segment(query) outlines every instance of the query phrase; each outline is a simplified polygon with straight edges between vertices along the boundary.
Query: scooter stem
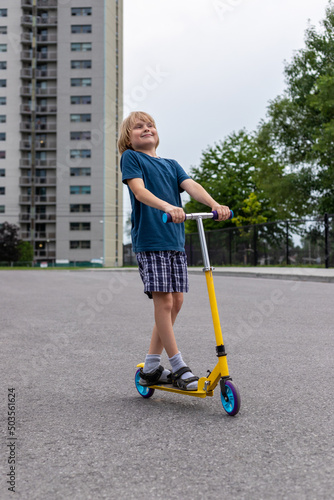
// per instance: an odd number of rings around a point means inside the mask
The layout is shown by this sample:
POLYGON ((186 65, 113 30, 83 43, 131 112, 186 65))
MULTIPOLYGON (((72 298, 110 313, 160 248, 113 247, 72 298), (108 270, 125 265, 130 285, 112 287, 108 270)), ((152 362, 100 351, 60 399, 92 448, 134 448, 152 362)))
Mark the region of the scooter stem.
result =
POLYGON ((202 217, 199 217, 196 219, 197 221, 198 230, 200 242, 202 254, 204 266, 204 271, 208 271, 211 269, 207 247, 204 229, 203 224, 202 217))
POLYGON ((210 264, 206 241, 202 218, 198 218, 197 223, 201 247, 204 265, 204 269, 206 278, 208 292, 211 311, 216 341, 216 347, 219 360, 219 369, 221 376, 229 376, 228 368, 220 322, 214 286, 212 271, 210 264))

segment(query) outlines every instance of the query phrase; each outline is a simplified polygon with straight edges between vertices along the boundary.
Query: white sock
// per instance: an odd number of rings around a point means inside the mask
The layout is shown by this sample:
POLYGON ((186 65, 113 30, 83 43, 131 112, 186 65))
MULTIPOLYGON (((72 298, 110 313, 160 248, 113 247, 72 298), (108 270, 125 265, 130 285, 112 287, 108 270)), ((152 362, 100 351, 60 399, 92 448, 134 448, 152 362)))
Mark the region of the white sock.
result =
MULTIPOLYGON (((169 358, 170 363, 172 367, 172 372, 176 372, 181 368, 187 366, 185 362, 183 360, 181 353, 179 352, 171 358, 169 358)), ((192 382, 187 386, 187 390, 197 390, 198 384, 197 380, 196 382, 192 382)), ((186 379, 194 376, 192 372, 190 371, 189 371, 180 376, 182 380, 186 379)))
MULTIPOLYGON (((159 367, 161 359, 161 355, 155 354, 147 354, 145 360, 145 364, 143 368, 143 372, 146 373, 151 373, 153 372, 159 367)), ((167 381, 167 377, 170 373, 170 370, 168 370, 164 369, 159 380, 163 381, 167 381)))

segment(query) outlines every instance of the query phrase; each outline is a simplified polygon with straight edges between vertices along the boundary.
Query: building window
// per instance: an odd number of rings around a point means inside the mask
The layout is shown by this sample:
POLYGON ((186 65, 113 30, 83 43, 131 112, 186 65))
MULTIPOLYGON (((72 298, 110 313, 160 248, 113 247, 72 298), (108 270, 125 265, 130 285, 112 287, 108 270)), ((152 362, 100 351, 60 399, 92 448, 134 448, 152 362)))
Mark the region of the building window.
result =
POLYGON ((5 8, 1 8, 0 11, 0 17, 7 17, 7 9, 5 8))
POLYGON ((71 96, 71 104, 91 104, 91 96, 71 96))
POLYGON ((92 50, 92 43, 90 42, 86 42, 82 43, 71 43, 71 51, 76 51, 80 52, 81 51, 83 52, 92 50))
POLYGON ((7 52, 7 44, 0 44, 0 52, 7 52))
POLYGON ((0 213, 5 213, 5 205, 0 205, 0 213))
POLYGON ((0 97, 0 105, 6 105, 6 97, 0 97))
POLYGON ((89 149, 71 149, 70 152, 70 158, 91 158, 91 150, 89 149))
POLYGON ((91 223, 89 222, 70 222, 70 231, 74 231, 79 230, 89 231, 91 228, 91 223))
MULTIPOLYGON (((71 86, 74 87, 82 87, 91 86, 91 78, 71 78, 71 86)), ((1 83, 1 79, 0 81, 1 83)))
POLYGON ((70 116, 71 122, 90 122, 91 120, 91 114, 71 114, 70 116))
POLYGON ((0 151, 0 159, 5 159, 6 157, 6 151, 0 151))
POLYGON ((2 34, 6 35, 4 34, 7 34, 7 26, 0 26, 0 35, 2 34))
POLYGON ((81 8, 72 8, 71 11, 71 15, 74 16, 90 16, 92 13, 92 8, 90 7, 83 7, 81 8))
POLYGON ((71 63, 71 69, 91 69, 92 67, 92 61, 90 60, 72 60, 71 63))
POLYGON ((70 134, 70 140, 78 140, 76 141, 83 140, 91 140, 91 131, 71 131, 70 134))
POLYGON ((71 33, 74 34, 85 33, 83 34, 92 33, 92 25, 71 25, 71 33))
POLYGON ((1 168, 0 171, 0 177, 5 177, 6 173, 5 169, 1 168))
POLYGON ((0 195, 5 195, 6 188, 4 187, 0 187, 0 195))
POLYGON ((90 213, 91 211, 91 205, 89 204, 71 204, 70 207, 70 212, 73 213, 82 213, 80 212, 90 213))
POLYGON ((6 139, 6 133, 2 132, 0 134, 0 141, 5 141, 6 139))
POLYGON ((74 167, 70 168, 70 176, 91 176, 91 168, 89 167, 74 167))
POLYGON ((91 194, 91 186, 70 186, 70 194, 76 195, 79 194, 91 194))
POLYGON ((6 79, 0 79, 0 87, 6 87, 6 79))
POLYGON ((70 241, 70 249, 90 249, 91 247, 91 242, 88 240, 83 240, 81 241, 70 241))
POLYGON ((0 115, 0 123, 6 123, 6 115, 0 115))
POLYGON ((6 70, 7 68, 7 61, 0 61, 0 70, 6 70))

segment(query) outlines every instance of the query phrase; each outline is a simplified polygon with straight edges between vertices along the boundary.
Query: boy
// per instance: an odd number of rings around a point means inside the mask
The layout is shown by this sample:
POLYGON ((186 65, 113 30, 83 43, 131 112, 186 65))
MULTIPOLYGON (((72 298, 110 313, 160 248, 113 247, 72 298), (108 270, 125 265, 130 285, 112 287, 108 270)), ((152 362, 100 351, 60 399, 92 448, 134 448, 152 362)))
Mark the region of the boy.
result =
POLYGON ((160 158, 155 151, 160 143, 154 119, 148 114, 143 112, 133 112, 122 122, 118 144, 121 157, 122 181, 128 185, 132 208, 131 222, 133 227, 131 231, 133 250, 136 254, 140 273, 144 286, 144 292, 153 299, 155 323, 153 330, 149 349, 141 375, 140 384, 145 385, 153 385, 157 383, 172 383, 177 387, 184 390, 197 390, 198 381, 184 361, 177 347, 173 329, 173 325, 183 303, 183 293, 189 290, 186 257, 184 246, 184 224, 185 214, 182 208, 180 193, 184 191, 198 201, 217 211, 220 220, 227 220, 230 214, 229 207, 218 204, 201 185, 192 180, 175 160, 160 158), (161 354, 164 347, 172 367, 172 373, 160 366, 161 354), (174 224, 162 224, 162 212, 171 214, 174 224))

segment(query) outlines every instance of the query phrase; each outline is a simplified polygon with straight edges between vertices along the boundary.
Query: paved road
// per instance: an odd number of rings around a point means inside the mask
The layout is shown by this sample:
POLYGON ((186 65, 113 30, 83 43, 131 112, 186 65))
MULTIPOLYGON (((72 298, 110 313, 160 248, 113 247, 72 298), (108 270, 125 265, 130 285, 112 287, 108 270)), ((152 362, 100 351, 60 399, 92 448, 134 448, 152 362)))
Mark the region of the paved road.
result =
MULTIPOLYGON (((242 403, 240 413, 235 418, 225 415, 217 388, 213 398, 199 399, 156 391, 152 399, 144 400, 137 394, 133 381, 135 366, 144 357, 152 324, 152 304, 144 295, 137 273, 77 271, 2 271, 0 275, 1 310, 1 413, 2 433, 0 499, 14 498, 7 490, 6 475, 9 471, 5 418, 8 388, 16 387, 16 498, 26 500, 85 499, 212 499, 223 498, 255 500, 285 499, 308 500, 334 498, 333 421, 333 309, 334 287, 332 283, 301 282, 216 276, 215 283, 230 372, 241 393, 242 403)), ((195 373, 203 375, 216 364, 214 341, 204 276, 191 275, 191 289, 175 327, 180 349, 195 373)))

